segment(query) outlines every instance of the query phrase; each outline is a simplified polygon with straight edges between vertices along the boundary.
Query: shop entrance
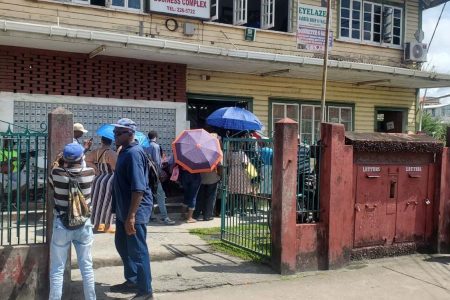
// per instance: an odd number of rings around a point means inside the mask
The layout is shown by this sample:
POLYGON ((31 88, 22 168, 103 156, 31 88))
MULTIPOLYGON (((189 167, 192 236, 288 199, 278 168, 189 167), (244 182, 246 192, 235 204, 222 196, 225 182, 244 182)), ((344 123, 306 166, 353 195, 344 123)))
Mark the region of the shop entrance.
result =
POLYGON ((234 106, 244 108, 248 110, 252 110, 252 102, 251 98, 236 97, 224 96, 216 96, 196 95, 190 94, 192 95, 188 95, 188 103, 187 118, 190 123, 190 128, 192 129, 205 128, 207 124, 206 125, 206 120, 209 115, 216 110, 223 107, 230 107, 234 106))
POLYGON ((377 108, 375 110, 376 125, 375 130, 376 132, 395 133, 402 133, 406 131, 407 124, 406 123, 407 109, 377 108))

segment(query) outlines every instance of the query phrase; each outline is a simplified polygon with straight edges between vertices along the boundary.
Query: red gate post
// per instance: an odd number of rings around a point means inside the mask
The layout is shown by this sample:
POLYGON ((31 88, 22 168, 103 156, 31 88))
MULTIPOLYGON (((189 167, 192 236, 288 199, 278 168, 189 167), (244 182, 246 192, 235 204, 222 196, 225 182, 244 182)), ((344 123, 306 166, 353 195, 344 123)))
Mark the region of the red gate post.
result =
MULTIPOLYGON (((73 141, 73 114, 69 111, 61 107, 59 107, 48 114, 48 138, 47 157, 48 175, 50 175, 52 163, 56 158, 59 153, 61 153, 65 145, 73 141)), ((47 244, 50 248, 52 234, 53 220, 53 210, 54 206, 53 199, 53 190, 48 184, 47 191, 47 244)), ((64 276, 63 300, 70 295, 70 283, 71 279, 70 266, 70 248, 64 276)))
POLYGON ((350 260, 351 251, 353 246, 354 210, 353 187, 353 150, 352 146, 346 146, 345 141, 344 126, 340 124, 321 123, 321 144, 322 148, 320 166, 320 193, 321 219, 324 223, 325 227, 325 244, 328 252, 327 259, 328 269, 335 269, 346 265, 350 260))
POLYGON ((296 272, 296 206, 298 143, 298 123, 288 118, 285 118, 275 123, 274 148, 273 171, 272 212, 272 265, 280 274, 292 274, 296 272))
POLYGON ((439 196, 439 201, 437 206, 435 210, 434 217, 437 222, 437 242, 436 249, 438 253, 450 253, 450 168, 450 155, 449 151, 450 143, 450 127, 447 127, 446 140, 446 147, 444 147, 440 160, 441 164, 439 172, 440 173, 439 196))

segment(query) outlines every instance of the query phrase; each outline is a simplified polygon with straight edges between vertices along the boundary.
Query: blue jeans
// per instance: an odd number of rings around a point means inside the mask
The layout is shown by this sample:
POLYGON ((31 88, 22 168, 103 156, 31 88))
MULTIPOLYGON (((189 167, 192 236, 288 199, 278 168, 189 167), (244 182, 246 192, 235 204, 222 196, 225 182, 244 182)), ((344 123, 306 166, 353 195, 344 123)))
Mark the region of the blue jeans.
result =
POLYGON ((73 242, 77 254, 77 258, 83 280, 84 298, 87 300, 96 300, 94 275, 91 251, 93 240, 93 234, 91 221, 87 220, 84 226, 75 230, 70 230, 66 229, 59 218, 55 217, 53 224, 53 230, 50 251, 50 291, 49 300, 58 300, 62 298, 63 280, 64 272, 69 249, 73 242))
POLYGON ((180 170, 181 183, 183 187, 184 193, 183 192, 184 198, 184 204, 186 204, 187 205, 189 209, 194 209, 196 205, 196 201, 199 189, 200 189, 201 181, 201 175, 199 174, 192 174, 187 171, 182 170, 181 172, 180 170))
POLYGON ((162 185, 160 181, 158 181, 158 185, 156 197, 157 202, 160 213, 162 219, 164 219, 168 217, 165 201, 166 201, 166 195, 162 187, 162 185))
POLYGON ((147 228, 145 224, 135 224, 136 234, 134 235, 127 235, 125 230, 124 223, 117 219, 116 221, 115 244, 117 250, 123 262, 124 268, 124 276, 127 282, 138 285, 139 292, 145 294, 152 293, 152 288, 151 283, 152 281, 150 265, 150 257, 146 241, 147 228))

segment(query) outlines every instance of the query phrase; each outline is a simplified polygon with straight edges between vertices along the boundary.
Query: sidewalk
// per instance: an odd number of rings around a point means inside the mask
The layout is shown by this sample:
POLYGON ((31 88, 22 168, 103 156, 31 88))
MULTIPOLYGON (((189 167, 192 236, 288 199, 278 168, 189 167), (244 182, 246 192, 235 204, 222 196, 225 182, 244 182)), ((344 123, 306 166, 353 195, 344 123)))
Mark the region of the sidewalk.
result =
MULTIPOLYGON (((414 255, 359 262, 355 262, 346 268, 333 271, 310 272, 300 273, 294 276, 281 276, 273 272, 268 266, 245 261, 219 253, 213 253, 206 243, 196 236, 188 233, 189 228, 220 226, 220 218, 213 221, 190 224, 180 223, 174 226, 166 226, 150 225, 148 240, 152 257, 153 286, 157 299, 167 300, 184 299, 207 300, 260 299, 405 299, 411 300, 436 299, 450 299, 450 255, 414 255)), ((95 276, 97 287, 97 299, 130 299, 133 294, 114 294, 109 292, 109 286, 123 282, 123 269, 114 247, 113 234, 98 234, 96 238, 93 254, 96 267, 95 276)), ((79 270, 72 270, 72 300, 83 299, 82 284, 79 270)))
MULTIPOLYGON (((152 262, 175 259, 177 257, 203 253, 208 250, 208 246, 203 240, 196 236, 188 234, 188 230, 193 228, 220 227, 220 218, 216 218, 212 221, 205 222, 201 221, 196 223, 188 224, 175 218, 173 219, 177 221, 175 225, 170 226, 164 225, 158 221, 152 222, 148 225, 147 243, 150 250, 152 262)), ((121 266, 122 262, 115 248, 113 233, 95 233, 92 253, 95 270, 102 267, 121 266)), ((72 245, 72 268, 78 268, 75 250, 72 245)))

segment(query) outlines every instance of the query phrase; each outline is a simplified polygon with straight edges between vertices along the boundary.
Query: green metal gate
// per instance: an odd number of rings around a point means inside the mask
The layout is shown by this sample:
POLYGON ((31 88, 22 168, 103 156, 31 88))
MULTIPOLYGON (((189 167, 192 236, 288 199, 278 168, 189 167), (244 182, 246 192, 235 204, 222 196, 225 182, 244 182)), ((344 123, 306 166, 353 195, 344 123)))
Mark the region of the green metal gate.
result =
POLYGON ((40 244, 46 242, 46 211, 47 159, 47 132, 43 131, 36 131, 6 122, 0 121, 8 124, 8 129, 4 132, 0 132, 0 164, 1 168, 0 179, 0 246, 7 245, 19 245, 40 244))
POLYGON ((223 143, 224 158, 223 169, 223 178, 221 184, 222 209, 221 214, 221 239, 226 242, 269 258, 271 254, 271 208, 272 184, 273 140, 269 139, 224 138, 223 143))

